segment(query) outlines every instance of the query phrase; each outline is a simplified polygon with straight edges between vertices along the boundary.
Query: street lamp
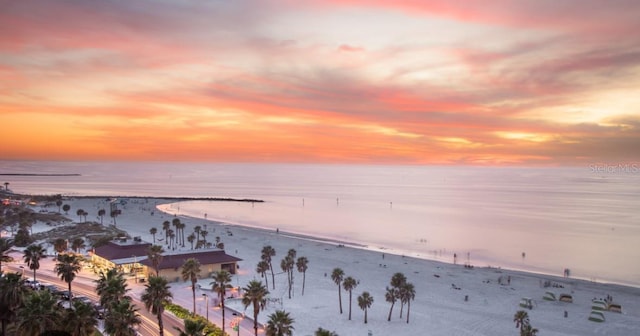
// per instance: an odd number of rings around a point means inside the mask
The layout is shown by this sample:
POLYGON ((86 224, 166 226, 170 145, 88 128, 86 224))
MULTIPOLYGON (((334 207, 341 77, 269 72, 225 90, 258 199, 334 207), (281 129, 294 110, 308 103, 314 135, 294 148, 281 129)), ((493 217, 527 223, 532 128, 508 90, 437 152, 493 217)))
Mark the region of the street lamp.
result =
POLYGON ((209 316, 208 301, 208 297, 206 293, 204 293, 201 295, 205 298, 205 302, 206 318, 208 322, 209 320, 209 316))

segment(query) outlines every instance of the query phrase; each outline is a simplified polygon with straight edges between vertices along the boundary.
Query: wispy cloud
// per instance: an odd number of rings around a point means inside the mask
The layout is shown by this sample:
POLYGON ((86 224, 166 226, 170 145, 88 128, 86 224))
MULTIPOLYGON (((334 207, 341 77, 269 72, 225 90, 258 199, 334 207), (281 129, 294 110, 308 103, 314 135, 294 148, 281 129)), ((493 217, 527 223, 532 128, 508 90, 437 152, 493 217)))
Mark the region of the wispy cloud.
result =
POLYGON ((640 160, 640 99, 638 95, 640 63, 640 5, 634 1, 541 1, 529 2, 500 0, 476 2, 426 1, 289 1, 285 0, 214 2, 156 1, 41 0, 6 2, 0 9, 0 109, 7 135, 16 140, 12 146, 0 145, 0 152, 5 158, 113 159, 182 159, 186 160, 483 164, 578 164, 600 160, 640 160))

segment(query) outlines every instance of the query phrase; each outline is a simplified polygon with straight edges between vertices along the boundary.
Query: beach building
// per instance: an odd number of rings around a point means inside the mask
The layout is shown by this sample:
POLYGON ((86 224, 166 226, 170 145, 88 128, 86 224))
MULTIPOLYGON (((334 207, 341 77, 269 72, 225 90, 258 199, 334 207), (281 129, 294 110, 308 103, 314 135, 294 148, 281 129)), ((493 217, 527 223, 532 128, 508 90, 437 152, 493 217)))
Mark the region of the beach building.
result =
MULTIPOLYGON (((235 275, 238 267, 237 262, 241 261, 242 259, 227 254, 221 249, 214 248, 212 249, 203 249, 170 253, 164 254, 159 265, 159 275, 164 277, 170 281, 181 281, 181 267, 187 259, 193 258, 199 261, 201 272, 199 278, 205 278, 210 277, 213 272, 224 270, 235 275)), ((144 266, 146 274, 156 274, 151 261, 146 258, 139 263, 144 266)))
POLYGON ((121 238, 111 241, 106 244, 93 249, 90 253, 93 264, 102 269, 120 268, 123 272, 130 273, 136 276, 142 272, 140 261, 147 258, 147 251, 152 244, 144 241, 137 237, 133 239, 121 238))
MULTIPOLYGON (((120 268, 124 272, 129 274, 137 280, 144 280, 151 274, 156 274, 152 264, 148 257, 148 248, 153 245, 136 237, 132 239, 122 238, 111 241, 105 245, 96 248, 91 251, 91 261, 98 267, 102 269, 120 268)), ((164 252, 159 267, 159 275, 170 281, 179 281, 181 277, 181 267, 187 259, 194 258, 201 263, 201 272, 200 277, 209 277, 214 271, 225 270, 234 275, 238 267, 237 263, 243 259, 226 254, 223 249, 213 248, 215 249, 202 249, 187 251, 180 251, 164 252)))

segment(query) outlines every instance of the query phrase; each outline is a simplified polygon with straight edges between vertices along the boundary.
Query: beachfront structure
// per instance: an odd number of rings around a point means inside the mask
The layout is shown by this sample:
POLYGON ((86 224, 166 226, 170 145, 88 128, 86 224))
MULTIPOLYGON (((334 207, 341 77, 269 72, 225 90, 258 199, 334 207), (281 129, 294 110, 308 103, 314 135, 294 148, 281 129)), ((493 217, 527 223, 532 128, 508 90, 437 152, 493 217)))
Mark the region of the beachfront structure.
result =
MULTIPOLYGON (((138 280, 148 278, 150 274, 156 274, 151 262, 148 258, 148 249, 153 245, 138 238, 130 239, 122 238, 111 241, 104 245, 91 250, 91 262, 100 269, 118 268, 138 280)), ((238 267, 236 263, 242 259, 226 254, 224 250, 215 248, 216 249, 201 249, 193 251, 174 251, 162 253, 162 259, 159 265, 159 275, 164 277, 169 281, 178 281, 181 277, 181 267, 188 258, 195 258, 201 263, 201 273, 199 277, 209 277, 214 271, 225 270, 234 275, 238 267)))
MULTIPOLYGON (((181 277, 181 269, 186 260, 193 258, 199 261, 201 271, 198 277, 203 278, 210 277, 212 273, 222 270, 225 270, 232 274, 236 274, 237 267, 237 262, 241 261, 242 259, 227 254, 221 249, 214 248, 212 249, 202 249, 163 254, 162 260, 159 264, 159 275, 165 278, 169 281, 180 281, 181 277)), ((139 263, 144 266, 146 274, 156 274, 151 261, 146 258, 139 263)))
POLYGON ((123 272, 135 275, 140 275, 143 270, 139 262, 147 257, 147 252, 152 243, 144 242, 138 238, 131 239, 123 238, 110 241, 106 244, 93 249, 90 254, 91 260, 95 266, 101 269, 105 269, 120 268, 123 272))

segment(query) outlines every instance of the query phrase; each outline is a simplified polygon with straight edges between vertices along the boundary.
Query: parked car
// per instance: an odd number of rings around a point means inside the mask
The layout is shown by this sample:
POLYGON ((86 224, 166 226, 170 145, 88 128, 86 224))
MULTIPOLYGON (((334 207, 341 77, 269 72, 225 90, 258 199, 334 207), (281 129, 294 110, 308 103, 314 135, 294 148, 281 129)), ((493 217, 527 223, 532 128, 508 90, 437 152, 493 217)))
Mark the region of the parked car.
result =
POLYGON ((25 280, 25 284, 33 289, 40 289, 41 285, 37 280, 34 280, 30 278, 25 280))

